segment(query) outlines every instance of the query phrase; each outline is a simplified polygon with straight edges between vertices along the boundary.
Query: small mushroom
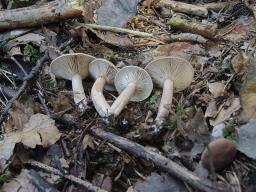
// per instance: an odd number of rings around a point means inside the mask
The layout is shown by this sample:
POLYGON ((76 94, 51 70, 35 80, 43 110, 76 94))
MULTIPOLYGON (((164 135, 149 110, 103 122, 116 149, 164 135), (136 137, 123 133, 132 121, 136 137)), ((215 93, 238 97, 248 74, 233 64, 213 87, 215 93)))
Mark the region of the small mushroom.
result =
POLYGON ((155 120, 157 125, 160 126, 164 123, 169 114, 171 108, 173 93, 174 92, 180 91, 184 89, 189 86, 193 79, 194 71, 190 63, 184 59, 176 57, 161 57, 149 63, 144 69, 149 73, 152 78, 154 83, 159 87, 163 88, 162 96, 157 116, 155 120))
POLYGON ((100 116, 105 117, 109 116, 109 112, 110 106, 106 101, 106 100, 103 94, 103 88, 109 90, 111 86, 114 82, 114 79, 117 72, 117 68, 110 62, 104 59, 96 59, 90 63, 89 66, 89 72, 92 77, 96 80, 91 90, 91 97, 95 107, 100 116))
POLYGON ((71 54, 67 54, 60 56, 53 60, 50 66, 51 73, 54 74, 57 78, 61 78, 69 80, 73 81, 72 82, 72 88, 74 97, 74 101, 79 107, 82 111, 84 111, 87 105, 87 99, 85 95, 82 83, 82 79, 86 78, 88 75, 89 67, 89 63, 95 59, 94 57, 86 54, 80 53, 73 53, 71 54))
POLYGON ((223 169, 231 163, 232 163, 237 153, 236 146, 233 142, 227 139, 221 138, 213 141, 212 141, 204 151, 201 157, 201 161, 203 166, 209 170, 211 170, 210 167, 210 160, 212 160, 212 164, 215 171, 219 171, 223 169))
POLYGON ((129 100, 132 101, 142 101, 146 99, 151 93, 153 88, 153 84, 152 80, 150 76, 144 69, 134 66, 128 66, 123 68, 118 72, 117 73, 114 82, 116 88, 119 94, 120 94, 116 100, 115 100, 110 109, 110 114, 115 115, 113 116, 118 116, 122 110, 127 104, 129 100))

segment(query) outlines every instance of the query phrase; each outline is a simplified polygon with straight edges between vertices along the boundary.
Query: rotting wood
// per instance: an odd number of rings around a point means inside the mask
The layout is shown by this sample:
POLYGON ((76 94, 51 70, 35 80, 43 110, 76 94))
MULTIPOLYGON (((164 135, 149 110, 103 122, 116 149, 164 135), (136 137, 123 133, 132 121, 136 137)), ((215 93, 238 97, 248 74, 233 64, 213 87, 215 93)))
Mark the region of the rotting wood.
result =
POLYGON ((88 181, 84 180, 81 179, 72 175, 65 174, 63 173, 59 170, 55 168, 49 166, 37 161, 30 160, 26 163, 34 167, 39 168, 47 172, 52 173, 56 175, 58 175, 67 179, 70 181, 80 185, 84 187, 90 191, 95 192, 107 192, 107 191, 98 187, 93 185, 93 184, 88 181))
POLYGON ((15 101, 20 97, 34 77, 37 75, 42 67, 43 63, 49 58, 48 53, 48 51, 46 51, 44 55, 38 60, 36 66, 32 68, 32 69, 28 75, 24 78, 24 81, 17 92, 16 93, 8 102, 6 106, 2 112, 1 111, 0 122, 0 126, 1 128, 2 124, 5 120, 6 116, 7 116, 10 109, 15 101))
POLYGON ((83 5, 80 5, 80 1, 78 0, 71 0, 67 1, 63 0, 59 1, 55 0, 57 1, 50 2, 44 5, 37 7, 38 6, 33 6, 15 9, 5 10, 1 10, 0 13, 0 30, 12 29, 26 27, 41 26, 39 25, 60 21, 58 20, 78 17, 83 17, 83 5))
POLYGON ((156 5, 161 6, 162 6, 170 8, 174 11, 176 12, 185 13, 198 16, 206 17, 208 15, 208 11, 205 7, 198 5, 190 4, 182 2, 169 0, 160 0, 160 2, 156 5))
POLYGON ((184 31, 187 32, 195 33, 211 39, 213 39, 215 36, 217 32, 217 24, 204 24, 193 21, 192 21, 177 14, 176 14, 172 16, 172 18, 166 23, 176 28, 184 31))
POLYGON ((110 31, 114 32, 119 33, 131 34, 135 36, 146 37, 153 37, 153 34, 148 33, 144 32, 137 31, 123 28, 107 26, 103 25, 91 24, 85 24, 79 23, 81 24, 77 24, 76 29, 83 27, 88 28, 96 29, 101 30, 110 31))
POLYGON ((100 138, 105 141, 107 141, 120 148, 128 152, 129 152, 137 157, 142 158, 148 161, 152 161, 155 165, 159 167, 163 170, 166 171, 172 175, 186 182, 195 188, 206 192, 228 192, 232 190, 228 188, 225 188, 206 179, 200 178, 196 175, 184 167, 165 157, 157 153, 151 151, 147 149, 141 145, 124 138, 108 132, 106 132, 99 128, 92 128, 89 132, 93 135, 100 138))
POLYGON ((191 42, 195 42, 199 43, 204 44, 209 40, 200 35, 191 33, 181 33, 179 34, 168 34, 170 35, 165 34, 160 36, 160 40, 167 43, 171 42, 182 41, 186 42, 187 41, 191 42))

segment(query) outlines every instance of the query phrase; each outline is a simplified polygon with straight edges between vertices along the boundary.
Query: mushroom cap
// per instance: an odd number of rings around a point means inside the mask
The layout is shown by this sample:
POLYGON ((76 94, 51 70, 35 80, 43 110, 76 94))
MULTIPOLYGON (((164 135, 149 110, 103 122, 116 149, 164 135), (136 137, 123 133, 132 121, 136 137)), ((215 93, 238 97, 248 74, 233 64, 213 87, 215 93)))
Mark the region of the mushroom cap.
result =
POLYGON ((174 85, 174 90, 175 92, 183 90, 189 86, 193 79, 194 73, 193 67, 192 66, 187 60, 177 57, 161 57, 154 60, 148 64, 145 68, 145 70, 149 73, 153 80, 156 85, 163 88, 164 82, 167 78, 168 79, 172 80, 174 85))
POLYGON ((106 81, 107 85, 105 85, 105 89, 109 90, 113 90, 113 85, 112 87, 110 86, 114 83, 114 79, 116 74, 118 70, 116 66, 107 60, 103 59, 94 59, 89 65, 89 73, 95 80, 99 77, 104 77, 106 81))
POLYGON ((141 101, 146 99, 151 94, 153 87, 153 83, 151 78, 149 74, 143 69, 139 67, 135 66, 127 66, 118 71, 115 77, 114 83, 117 90, 119 94, 127 87, 129 83, 136 83, 136 89, 133 95, 130 99, 130 101, 141 101))
POLYGON ((89 63, 95 59, 95 57, 86 54, 80 53, 73 53, 71 54, 65 54, 58 57, 52 61, 50 67, 51 73, 53 73, 57 78, 61 78, 71 80, 72 78, 75 74, 79 74, 83 80, 85 78, 88 76, 89 67, 89 63))

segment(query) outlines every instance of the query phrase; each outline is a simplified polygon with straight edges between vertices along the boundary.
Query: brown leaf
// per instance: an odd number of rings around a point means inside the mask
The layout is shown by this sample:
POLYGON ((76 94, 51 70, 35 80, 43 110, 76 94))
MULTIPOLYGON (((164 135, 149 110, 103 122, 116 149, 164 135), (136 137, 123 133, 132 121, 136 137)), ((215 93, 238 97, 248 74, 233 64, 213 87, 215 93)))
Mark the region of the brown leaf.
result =
POLYGON ((246 66, 247 66, 249 61, 249 57, 243 52, 239 52, 238 54, 233 57, 231 61, 233 68, 236 73, 239 73, 245 70, 246 66))
POLYGON ((211 117, 215 118, 218 112, 217 109, 216 101, 214 100, 213 100, 209 102, 204 116, 207 117, 211 117))
POLYGON ((107 43, 113 45, 120 47, 127 47, 125 48, 131 47, 133 46, 133 42, 126 36, 122 35, 120 35, 110 32, 106 31, 104 32, 91 29, 90 30, 94 33, 101 39, 107 43))
POLYGON ((24 125, 23 129, 15 132, 11 132, 4 135, 4 139, 0 142, 0 159, 1 163, 0 167, 3 167, 6 162, 11 156, 12 155, 15 144, 20 142, 24 144, 26 146, 31 148, 35 148, 37 144, 38 145, 42 145, 44 147, 48 147, 53 144, 60 138, 61 134, 57 128, 55 126, 55 122, 49 117, 45 115, 41 114, 36 114, 31 116, 28 122, 24 125))
POLYGON ((22 130, 24 126, 24 124, 28 122, 29 118, 34 114, 36 110, 36 106, 32 99, 26 99, 26 101, 24 102, 15 101, 9 113, 9 117, 6 123, 5 127, 6 133, 11 132, 14 130, 22 130))
POLYGON ((226 101, 231 103, 229 107, 225 108, 223 107, 218 114, 216 118, 217 119, 211 120, 210 119, 210 123, 213 127, 214 126, 225 121, 225 120, 229 119, 232 114, 240 109, 241 105, 240 107, 240 99, 238 98, 233 98, 229 101, 226 101))
POLYGON ((219 36, 226 40, 231 41, 235 43, 247 38, 248 34, 249 34, 250 30, 255 30, 255 22, 253 17, 240 17, 239 19, 235 20, 232 24, 225 27, 219 30, 218 35, 219 36))
POLYGON ((241 114, 240 117, 241 120, 246 122, 250 120, 248 119, 255 119, 256 117, 256 59, 254 58, 253 57, 250 61, 248 69, 248 73, 246 79, 242 88, 241 95, 241 101, 242 107, 243 109, 241 114))
POLYGON ((209 90, 214 97, 215 98, 219 97, 224 91, 225 87, 225 85, 221 82, 216 82, 212 83, 207 83, 209 90))
POLYGON ((200 144, 201 143, 206 143, 208 142, 210 138, 209 137, 209 131, 205 121, 203 112, 202 112, 201 108, 200 108, 195 115, 192 120, 188 121, 185 128, 186 134, 187 137, 192 141, 196 142, 200 144))

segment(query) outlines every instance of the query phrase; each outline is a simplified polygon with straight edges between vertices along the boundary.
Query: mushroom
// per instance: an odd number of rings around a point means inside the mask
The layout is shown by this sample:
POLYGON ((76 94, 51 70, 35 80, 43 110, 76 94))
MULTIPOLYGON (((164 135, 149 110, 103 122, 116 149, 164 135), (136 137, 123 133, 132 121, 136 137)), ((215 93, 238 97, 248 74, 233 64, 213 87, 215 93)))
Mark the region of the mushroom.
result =
POLYGON ((172 102, 173 92, 177 92, 182 90, 189 86, 193 79, 194 72, 193 68, 189 62, 184 59, 176 57, 161 57, 149 63, 144 69, 149 73, 152 78, 154 83, 159 87, 163 88, 163 91, 161 101, 159 107, 157 116, 155 120, 157 126, 162 126, 169 114, 171 107, 172 102))
POLYGON ((146 99, 151 94, 153 87, 153 83, 151 78, 149 74, 143 69, 136 66, 128 66, 123 68, 118 72, 117 73, 115 77, 114 83, 117 90, 120 95, 117 98, 112 105, 110 109, 110 114, 116 116, 118 116, 122 110, 127 104, 129 100, 132 101, 142 101, 146 99))
POLYGON ((104 59, 96 59, 90 63, 89 66, 89 72, 92 77, 96 80, 91 90, 91 98, 94 104, 95 108, 101 117, 105 117, 109 116, 109 112, 110 106, 106 101, 106 100, 103 94, 103 88, 107 90, 114 90, 112 89, 114 88, 111 89, 111 85, 113 85, 115 76, 117 72, 117 68, 110 62, 104 59))
POLYGON ((82 79, 86 78, 88 75, 89 67, 89 63, 95 59, 94 57, 86 54, 80 53, 74 53, 70 54, 67 54, 60 56, 53 60, 50 66, 50 70, 52 74, 54 74, 57 78, 61 78, 69 80, 73 81, 72 82, 72 88, 74 97, 74 101, 79 107, 82 111, 84 111, 87 105, 87 99, 85 95, 82 83, 82 79))

